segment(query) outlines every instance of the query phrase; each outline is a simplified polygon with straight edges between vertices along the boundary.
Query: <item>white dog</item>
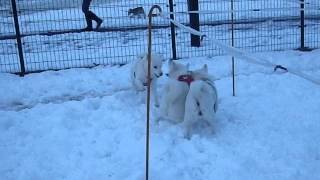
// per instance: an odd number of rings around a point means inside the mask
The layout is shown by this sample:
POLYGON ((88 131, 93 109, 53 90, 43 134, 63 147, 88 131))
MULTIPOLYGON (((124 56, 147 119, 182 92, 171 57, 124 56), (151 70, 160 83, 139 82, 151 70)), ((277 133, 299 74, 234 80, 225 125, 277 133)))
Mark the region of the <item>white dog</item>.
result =
MULTIPOLYGON (((161 101, 160 110, 160 118, 164 118, 169 120, 175 123, 178 123, 183 121, 185 112, 185 103, 187 94, 189 90, 189 84, 183 81, 183 77, 185 77, 190 73, 188 69, 188 65, 185 65, 181 64, 171 61, 169 61, 169 71, 168 75, 169 79, 165 86, 163 90, 164 94, 161 101)), ((186 80, 188 79, 187 77, 186 80)))
POLYGON ((190 138, 192 129, 195 124, 200 121, 204 121, 204 122, 212 127, 213 120, 216 112, 218 108, 218 97, 217 90, 214 83, 214 78, 209 75, 207 65, 204 65, 201 69, 191 72, 192 76, 194 79, 190 86, 188 94, 186 98, 185 109, 184 119, 183 124, 185 133, 185 137, 190 138))
MULTIPOLYGON (((137 61, 133 63, 131 70, 131 79, 133 87, 136 91, 144 91, 146 88, 148 84, 148 63, 147 54, 143 54, 145 55, 141 55, 137 61)), ((151 92, 154 98, 155 106, 159 107, 159 103, 157 91, 157 79, 161 76, 163 75, 162 70, 163 56, 159 55, 161 54, 152 53, 151 56, 151 92)))

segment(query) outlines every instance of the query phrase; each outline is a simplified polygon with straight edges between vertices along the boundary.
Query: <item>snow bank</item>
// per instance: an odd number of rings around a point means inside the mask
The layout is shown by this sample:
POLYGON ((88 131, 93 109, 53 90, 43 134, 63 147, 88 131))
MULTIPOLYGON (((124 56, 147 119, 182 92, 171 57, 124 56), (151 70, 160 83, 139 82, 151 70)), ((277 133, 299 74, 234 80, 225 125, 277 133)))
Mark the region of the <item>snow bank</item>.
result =
MULTIPOLYGON (((22 78, 4 73, 0 74, 0 114, 0 173, 3 180, 17 180, 64 179, 73 180, 108 179, 113 180, 118 179, 139 180, 143 179, 144 171, 145 111, 145 95, 136 93, 129 89, 129 65, 119 67, 99 67, 92 69, 75 69, 28 75, 22 78)), ((318 179, 320 175, 320 110, 320 87, 304 80, 286 73, 273 73, 271 69, 252 65, 236 59, 237 68, 236 97, 231 96, 230 57, 225 57, 185 59, 180 62, 186 63, 190 61, 192 70, 207 62, 209 71, 219 79, 216 83, 219 93, 220 103, 213 134, 207 133, 205 129, 200 130, 189 140, 183 138, 182 127, 163 121, 156 125, 153 120, 157 117, 157 109, 153 108, 151 128, 151 178, 157 180, 177 179, 190 180, 219 179, 260 179, 264 180, 279 179, 285 180, 300 179, 318 179)), ((320 75, 319 50, 308 53, 294 52, 295 51, 256 54, 268 60, 297 68, 312 75, 320 75)), ((167 78, 163 77, 160 81, 160 91, 167 78)))

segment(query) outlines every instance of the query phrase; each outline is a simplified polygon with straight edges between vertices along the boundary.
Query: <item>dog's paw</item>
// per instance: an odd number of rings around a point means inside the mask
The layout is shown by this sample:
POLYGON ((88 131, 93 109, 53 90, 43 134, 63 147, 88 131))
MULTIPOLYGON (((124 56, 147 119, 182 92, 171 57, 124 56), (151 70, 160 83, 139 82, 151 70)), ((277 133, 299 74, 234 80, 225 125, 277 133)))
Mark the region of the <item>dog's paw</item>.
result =
POLYGON ((189 126, 185 126, 184 128, 185 128, 183 131, 183 137, 188 140, 191 140, 191 135, 192 137, 191 132, 191 130, 189 126))
POLYGON ((189 134, 184 134, 184 139, 189 140, 191 140, 191 135, 189 134))

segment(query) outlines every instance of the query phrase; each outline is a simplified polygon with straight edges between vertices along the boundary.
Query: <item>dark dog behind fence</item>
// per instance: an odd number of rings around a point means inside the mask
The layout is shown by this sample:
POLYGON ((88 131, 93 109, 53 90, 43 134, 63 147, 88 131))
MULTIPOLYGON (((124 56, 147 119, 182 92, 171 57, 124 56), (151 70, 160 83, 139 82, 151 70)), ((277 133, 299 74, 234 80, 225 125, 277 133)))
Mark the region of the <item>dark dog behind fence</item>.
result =
MULTIPOLYGON (((0 1, 0 72, 21 73, 25 65, 25 73, 53 69, 61 69, 79 67, 90 67, 98 65, 117 64, 125 64, 135 59, 136 55, 146 52, 147 20, 142 13, 142 8, 146 13, 153 4, 159 4, 165 13, 172 11, 176 13, 170 17, 186 24, 190 24, 189 15, 183 12, 188 11, 188 3, 184 0, 155 0, 151 1, 143 0, 121 1, 103 0, 91 5, 91 9, 105 20, 99 30, 90 32, 82 30, 85 26, 85 21, 81 9, 81 0, 59 1, 47 0, 45 4, 38 0, 11 0, 12 4, 5 1, 0 1), (15 26, 13 7, 14 1, 17 5, 16 17, 18 21, 15 26), (132 13, 136 7, 140 14, 133 17, 132 13), (20 37, 16 30, 17 25, 20 30, 20 37), (65 1, 68 4, 57 4, 65 1), (18 44, 20 38, 22 44, 18 44)), ((280 1, 274 0, 268 1, 259 0, 255 1, 234 1, 235 8, 234 15, 234 46, 252 52, 276 50, 320 48, 320 2, 316 0, 305 0, 302 7, 301 1, 280 1)), ((199 47, 192 47, 189 34, 173 26, 166 20, 159 17, 154 19, 155 24, 153 42, 154 50, 164 54, 168 58, 181 58, 197 56, 211 56, 220 55, 225 53, 206 40, 202 41, 199 47)), ((209 36, 223 41, 227 44, 231 44, 231 0, 219 1, 198 0, 201 13, 199 17, 200 29, 209 36)))

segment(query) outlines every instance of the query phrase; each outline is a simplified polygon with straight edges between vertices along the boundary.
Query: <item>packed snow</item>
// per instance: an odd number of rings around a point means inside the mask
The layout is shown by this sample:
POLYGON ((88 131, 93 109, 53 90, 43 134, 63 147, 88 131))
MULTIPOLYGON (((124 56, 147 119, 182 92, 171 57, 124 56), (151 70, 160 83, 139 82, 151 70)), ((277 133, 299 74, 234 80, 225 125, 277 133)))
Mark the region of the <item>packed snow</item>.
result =
MULTIPOLYGON (((167 0, 116 0, 103 0, 93 1, 90 7, 99 17, 103 18, 102 32, 67 33, 50 36, 40 34, 58 31, 76 31, 86 26, 84 16, 81 10, 81 0, 17 0, 21 33, 26 36, 22 38, 25 66, 26 72, 79 67, 90 67, 100 64, 123 64, 131 62, 135 55, 145 51, 146 43, 146 30, 126 31, 109 31, 130 28, 145 28, 147 24, 147 19, 139 18, 130 18, 127 10, 141 5, 147 12, 154 3, 160 5, 165 15, 168 16, 169 9, 167 0)), ((247 22, 235 25, 235 46, 251 52, 259 52, 263 51, 296 49, 300 47, 300 0, 274 1, 254 0, 256 1, 234 1, 235 10, 234 17, 237 23, 247 22)), ((227 44, 231 44, 231 30, 229 22, 231 18, 230 1, 215 1, 201 1, 199 5, 202 12, 200 16, 201 29, 208 37, 220 40, 227 44)), ((1 72, 9 72, 13 73, 21 71, 17 50, 16 40, 14 38, 15 30, 9 1, 0 0, 0 56, 1 72)), ((205 38, 202 42, 201 48, 190 47, 190 34, 176 27, 176 43, 177 57, 182 58, 198 56, 211 56, 220 55, 224 53, 205 38)), ((319 48, 320 35, 319 37, 320 26, 319 15, 320 5, 318 0, 307 0, 305 6, 305 46, 311 48, 319 48)), ((170 45, 171 41, 169 24, 168 20, 159 17, 154 19, 153 23, 167 28, 154 29, 153 33, 155 49, 163 53, 167 58, 172 57, 170 45)), ((175 19, 182 23, 189 23, 189 16, 184 13, 187 9, 187 0, 175 0, 174 12, 176 12, 175 19)))
MULTIPOLYGON (((51 71, 19 77, 11 74, 0 73, 0 142, 0 180, 41 180, 45 179, 56 180, 64 179, 69 180, 107 180, 140 180, 144 179, 145 161, 145 130, 146 114, 145 93, 137 93, 132 90, 129 79, 130 64, 122 66, 100 66, 89 69, 73 69, 57 71, 51 71)), ((219 109, 215 118, 214 135, 202 129, 197 130, 190 140, 183 138, 183 128, 178 124, 171 124, 165 120, 156 125, 155 120, 159 114, 158 109, 153 106, 151 117, 151 149, 150 171, 151 179, 158 180, 176 179, 187 180, 226 179, 245 180, 249 179, 270 180, 276 179, 289 180, 320 179, 320 86, 288 73, 282 72, 273 72, 273 68, 257 66, 236 58, 236 96, 232 97, 231 60, 230 56, 182 59, 178 62, 191 64, 191 69, 199 68, 204 64, 208 64, 209 72, 217 78, 216 83, 219 96, 219 109)), ((290 51, 258 53, 253 55, 274 63, 297 69, 315 77, 320 76, 320 49, 309 52, 290 51)), ((164 76, 159 81, 160 85, 158 90, 160 93, 168 78, 164 76)), ((168 71, 165 63, 164 72, 168 71)))
MULTIPOLYGON (((151 179, 158 180, 176 179, 189 180, 221 179, 240 180, 254 179, 265 180, 303 180, 307 179, 320 180, 320 86, 292 74, 278 71, 273 73, 273 68, 257 66, 236 58, 236 96, 232 97, 231 56, 211 57, 221 52, 213 44, 205 39, 200 48, 191 48, 188 41, 189 34, 177 28, 177 49, 179 58, 202 56, 211 52, 210 56, 178 60, 182 63, 190 63, 192 70, 208 64, 209 72, 217 78, 216 83, 219 96, 219 107, 214 124, 213 134, 207 129, 197 128, 191 139, 184 138, 182 126, 165 121, 155 122, 159 115, 159 109, 153 106, 151 116, 151 150, 150 171, 151 179)), ((5 73, 0 73, 0 174, 0 180, 77 180, 81 179, 86 180, 143 180, 145 171, 146 93, 136 93, 131 87, 129 79, 130 64, 120 66, 99 66, 88 69, 79 68, 57 71, 49 71, 20 77, 5 73)), ((145 29, 128 32, 91 32, 56 35, 51 37, 39 35, 24 38, 24 50, 27 70, 32 71, 63 68, 95 66, 101 64, 123 64, 135 60, 133 56, 145 50, 146 44, 145 29), (117 57, 110 57, 105 54, 113 54, 117 57)), ((274 21, 283 18, 294 18, 299 16, 300 5, 298 0, 287 0, 282 2, 257 0, 250 2, 248 7, 248 1, 235 1, 235 19, 240 20, 269 19, 255 24, 240 24, 236 26, 236 38, 235 45, 248 51, 294 49, 300 46, 298 21, 274 21)), ((28 34, 65 29, 79 29, 85 26, 80 0, 69 1, 37 0, 18 0, 21 33, 28 34)), ((169 11, 167 1, 153 0, 147 3, 143 0, 127 1, 102 0, 95 1, 91 7, 98 15, 104 18, 103 28, 142 26, 146 26, 147 20, 129 18, 127 14, 128 9, 137 6, 142 6, 147 10, 154 4, 159 4, 165 13, 169 11)), ((309 52, 290 51, 253 54, 259 58, 297 70, 319 79, 320 75, 320 49, 309 52)), ((319 20, 311 18, 319 16, 319 0, 309 0, 306 4, 306 47, 319 48, 319 37, 315 35, 319 30, 319 20)), ((200 10, 216 10, 215 14, 201 14, 201 24, 230 20, 230 1, 203 1, 200 6, 200 10)), ((0 62, 12 72, 18 72, 19 68, 14 40, 3 40, 4 48, 0 49, 0 62)), ((171 58, 169 28, 154 30, 154 50, 163 54, 167 59, 171 58)), ((0 0, 0 35, 10 35, 14 33, 13 22, 10 12, 10 4, 6 1, 0 0)), ((224 24, 215 26, 202 26, 201 31, 228 44, 230 26, 224 24)), ((175 12, 187 11, 186 0, 176 0, 175 12)), ((160 79, 158 91, 162 95, 164 85, 168 79, 164 76, 160 79)), ((169 25, 168 21, 155 17, 155 25, 169 25)), ((188 23, 188 16, 177 14, 176 19, 184 23, 188 23)), ((164 72, 169 67, 165 63, 164 72)))

